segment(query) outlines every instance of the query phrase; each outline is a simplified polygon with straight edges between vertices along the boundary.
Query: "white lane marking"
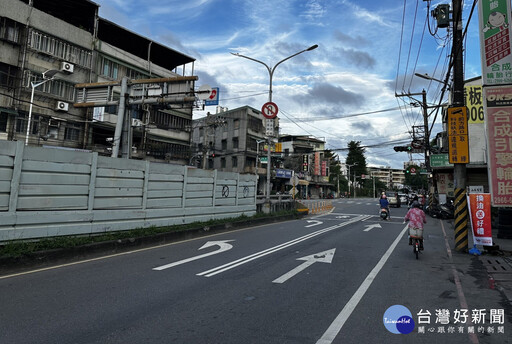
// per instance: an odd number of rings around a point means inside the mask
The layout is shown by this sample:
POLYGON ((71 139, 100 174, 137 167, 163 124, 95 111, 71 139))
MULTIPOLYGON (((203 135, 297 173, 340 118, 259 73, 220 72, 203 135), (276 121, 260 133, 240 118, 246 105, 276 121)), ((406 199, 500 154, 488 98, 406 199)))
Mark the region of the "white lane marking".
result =
POLYGON ((396 247, 398 243, 408 228, 407 224, 395 239, 395 240, 385 253, 354 294, 342 310, 322 336, 315 344, 331 344, 339 333, 347 320, 375 279, 377 275, 383 267, 390 256, 396 247))
POLYGON ((307 220, 308 223, 314 223, 306 226, 304 227, 307 228, 319 225, 323 223, 322 221, 314 220, 307 220))
POLYGON ((327 263, 331 264, 336 250, 335 248, 330 250, 325 251, 315 254, 296 259, 299 260, 305 260, 305 262, 278 278, 273 281, 273 283, 283 283, 294 276, 301 272, 310 266, 317 262, 327 263))
POLYGON ((370 216, 368 215, 363 215, 345 222, 329 227, 317 231, 270 248, 250 255, 228 263, 211 269, 197 274, 195 275, 200 276, 211 277, 215 275, 229 270, 249 262, 263 257, 270 254, 286 248, 312 238, 314 237, 333 230, 362 220, 370 216))
POLYGON ((161 266, 153 268, 152 270, 160 271, 166 269, 183 264, 200 259, 213 255, 229 250, 234 247, 230 244, 227 243, 235 240, 224 240, 222 241, 208 241, 201 247, 198 250, 218 245, 220 247, 217 250, 200 255, 192 257, 182 260, 171 263, 161 266))
POLYGON ((376 224, 366 225, 366 229, 363 230, 366 232, 367 232, 371 230, 373 228, 382 228, 380 224, 378 223, 376 224))

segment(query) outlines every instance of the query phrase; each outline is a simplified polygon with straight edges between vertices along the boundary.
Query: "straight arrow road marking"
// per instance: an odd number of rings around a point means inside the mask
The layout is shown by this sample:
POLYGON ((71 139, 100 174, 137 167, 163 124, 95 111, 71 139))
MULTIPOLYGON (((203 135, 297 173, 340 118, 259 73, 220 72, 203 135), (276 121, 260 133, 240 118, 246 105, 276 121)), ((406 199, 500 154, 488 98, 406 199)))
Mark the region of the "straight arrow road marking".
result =
POLYGON ((367 232, 371 230, 373 228, 382 228, 380 224, 377 223, 377 224, 366 225, 366 229, 363 230, 366 232, 367 232))
POLYGON ((203 246, 198 249, 199 250, 218 245, 220 248, 214 251, 200 255, 189 258, 175 262, 161 266, 153 268, 152 270, 159 271, 173 267, 193 261, 200 259, 226 251, 230 250, 233 246, 227 243, 235 240, 225 240, 223 241, 210 241, 206 242, 203 246))
POLYGON ((307 220, 308 224, 309 223, 315 222, 313 224, 305 226, 305 228, 307 228, 319 225, 323 223, 322 221, 314 220, 307 220))
POLYGON ((371 215, 361 215, 357 217, 346 222, 319 230, 306 235, 284 243, 259 252, 250 255, 231 262, 211 269, 197 274, 195 275, 200 276, 211 277, 239 266, 249 262, 260 258, 304 241, 333 230, 342 227, 371 217, 371 215))
POLYGON ((331 263, 336 249, 335 248, 330 250, 311 255, 304 257, 296 259, 299 260, 304 260, 305 262, 278 278, 273 281, 273 283, 283 283, 297 274, 301 272, 310 266, 317 262, 326 263, 331 263))

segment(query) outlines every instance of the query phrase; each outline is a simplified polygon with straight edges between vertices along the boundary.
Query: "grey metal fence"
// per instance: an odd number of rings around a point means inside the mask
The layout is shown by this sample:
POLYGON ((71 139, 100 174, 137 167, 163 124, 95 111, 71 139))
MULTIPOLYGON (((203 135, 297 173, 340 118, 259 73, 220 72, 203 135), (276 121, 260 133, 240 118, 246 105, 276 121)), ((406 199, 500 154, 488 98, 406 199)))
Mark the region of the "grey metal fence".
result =
POLYGON ((214 170, 201 170, 184 166, 138 160, 118 159, 100 156, 96 153, 47 148, 24 146, 22 142, 4 142, 0 143, 0 241, 63 235, 70 235, 105 232, 143 227, 182 224, 213 219, 237 217, 243 214, 250 216, 256 213, 256 176, 245 175, 214 170))

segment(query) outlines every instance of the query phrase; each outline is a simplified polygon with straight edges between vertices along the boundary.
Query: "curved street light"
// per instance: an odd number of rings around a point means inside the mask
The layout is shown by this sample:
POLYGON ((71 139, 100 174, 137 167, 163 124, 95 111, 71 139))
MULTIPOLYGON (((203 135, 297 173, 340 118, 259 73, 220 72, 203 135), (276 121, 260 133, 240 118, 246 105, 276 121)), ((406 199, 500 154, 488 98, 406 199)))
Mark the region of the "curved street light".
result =
MULTIPOLYGON (((274 72, 278 65, 302 53, 316 49, 319 46, 316 44, 306 49, 300 51, 281 60, 275 64, 272 68, 262 61, 243 55, 236 53, 231 52, 232 55, 245 58, 250 60, 261 64, 265 66, 269 74, 269 102, 273 101, 272 100, 272 84, 273 76, 274 72)), ((267 136, 268 145, 267 150, 267 165, 266 198, 266 202, 268 205, 270 212, 270 175, 271 153, 271 148, 270 150, 271 142, 271 136, 267 136)))
POLYGON ((32 81, 30 82, 31 86, 31 96, 29 109, 27 127, 26 132, 25 145, 28 145, 31 124, 33 104, 34 98, 34 92, 36 87, 41 86, 41 85, 54 79, 56 74, 60 72, 60 70, 51 69, 46 71, 42 73, 43 79, 43 80, 36 81, 32 81))

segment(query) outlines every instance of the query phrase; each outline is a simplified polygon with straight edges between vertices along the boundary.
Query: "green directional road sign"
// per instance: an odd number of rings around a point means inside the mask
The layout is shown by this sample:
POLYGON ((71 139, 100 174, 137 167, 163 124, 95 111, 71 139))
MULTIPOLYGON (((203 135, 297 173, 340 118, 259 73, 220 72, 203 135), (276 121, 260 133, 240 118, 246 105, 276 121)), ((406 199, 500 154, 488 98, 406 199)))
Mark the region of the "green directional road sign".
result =
POLYGON ((454 165, 449 163, 449 158, 448 154, 434 154, 430 156, 430 163, 431 167, 454 167, 452 166, 454 165))

